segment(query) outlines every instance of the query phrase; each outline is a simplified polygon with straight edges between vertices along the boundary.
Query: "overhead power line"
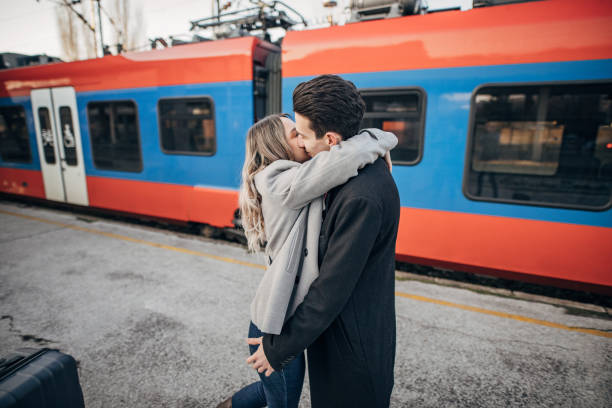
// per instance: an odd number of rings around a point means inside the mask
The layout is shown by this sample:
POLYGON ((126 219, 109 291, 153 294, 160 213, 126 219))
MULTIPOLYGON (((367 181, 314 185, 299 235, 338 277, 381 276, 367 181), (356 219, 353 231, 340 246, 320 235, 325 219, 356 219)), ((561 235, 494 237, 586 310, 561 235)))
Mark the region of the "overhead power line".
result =
POLYGON ((106 16, 115 30, 119 33, 119 38, 123 34, 122 31, 110 14, 111 13, 108 13, 106 9, 102 7, 101 2, 98 2, 99 7, 106 16))
POLYGON ((95 27, 78 11, 72 7, 73 4, 80 3, 80 0, 76 1, 77 2, 73 1, 64 0, 60 2, 61 1, 51 0, 47 0, 53 3, 62 6, 66 7, 76 15, 94 34, 95 32, 95 27))

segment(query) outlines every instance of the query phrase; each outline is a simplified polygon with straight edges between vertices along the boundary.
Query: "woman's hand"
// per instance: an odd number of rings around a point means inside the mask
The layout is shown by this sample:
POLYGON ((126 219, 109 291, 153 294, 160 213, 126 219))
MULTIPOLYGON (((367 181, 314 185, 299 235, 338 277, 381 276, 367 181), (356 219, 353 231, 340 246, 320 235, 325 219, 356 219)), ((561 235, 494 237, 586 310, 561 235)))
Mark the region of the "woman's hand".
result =
POLYGON ((391 160, 390 153, 391 152, 387 151, 384 157, 386 163, 389 169, 390 173, 392 172, 392 164, 391 160))
POLYGON ((269 377, 275 370, 271 366, 268 361, 263 349, 262 341, 262 337, 257 338, 248 338, 247 343, 251 345, 259 345, 257 351, 253 354, 246 360, 249 365, 260 373, 265 372, 266 377, 269 377))

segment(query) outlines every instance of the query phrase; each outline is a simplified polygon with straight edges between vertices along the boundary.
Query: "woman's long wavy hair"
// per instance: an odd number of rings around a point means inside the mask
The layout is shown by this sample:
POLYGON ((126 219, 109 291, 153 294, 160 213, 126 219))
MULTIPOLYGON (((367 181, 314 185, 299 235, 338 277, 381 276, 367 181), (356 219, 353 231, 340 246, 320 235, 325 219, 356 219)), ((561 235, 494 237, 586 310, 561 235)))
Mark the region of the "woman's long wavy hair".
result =
POLYGON ((246 137, 246 150, 245 159, 242 171, 242 178, 239 196, 239 202, 241 213, 241 221, 248 243, 249 250, 255 252, 265 250, 266 240, 261 203, 261 196, 256 189, 254 181, 255 175, 271 163, 277 160, 295 160, 285 135, 285 129, 280 117, 289 117, 285 114, 274 114, 265 117, 250 127, 246 137))

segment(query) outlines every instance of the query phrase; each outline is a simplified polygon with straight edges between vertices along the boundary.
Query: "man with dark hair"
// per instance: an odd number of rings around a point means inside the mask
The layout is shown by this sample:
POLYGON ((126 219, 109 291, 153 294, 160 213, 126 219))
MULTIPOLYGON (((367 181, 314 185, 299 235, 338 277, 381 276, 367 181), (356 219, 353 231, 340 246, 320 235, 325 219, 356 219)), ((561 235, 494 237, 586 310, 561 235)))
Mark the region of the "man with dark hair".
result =
MULTIPOLYGON (((322 75, 309 81, 301 83, 296 87, 293 93, 293 102, 296 119, 296 127, 299 133, 300 128, 305 132, 299 134, 303 137, 306 150, 310 151, 311 144, 315 149, 322 148, 322 144, 327 142, 324 138, 325 134, 329 132, 337 133, 344 141, 358 133, 365 109, 365 103, 353 83, 345 80, 335 75, 322 75), (321 145, 317 145, 306 136, 314 135, 321 145)), ((315 150, 309 155, 313 156, 321 150, 315 150)))
MULTIPOLYGON (((261 342, 260 349, 248 359, 254 368, 269 375, 273 370, 281 370, 295 356, 307 349, 312 407, 388 407, 394 380, 393 375, 396 339, 394 285, 395 246, 399 217, 399 194, 384 159, 379 160, 363 168, 356 177, 328 192, 325 201, 324 218, 319 239, 319 276, 312 284, 308 293, 291 318, 285 322, 280 335, 265 334, 262 339, 248 339, 251 344, 261 342)), ((358 133, 365 105, 353 83, 334 75, 322 75, 297 86, 293 95, 296 125, 301 144, 311 157, 358 133)))

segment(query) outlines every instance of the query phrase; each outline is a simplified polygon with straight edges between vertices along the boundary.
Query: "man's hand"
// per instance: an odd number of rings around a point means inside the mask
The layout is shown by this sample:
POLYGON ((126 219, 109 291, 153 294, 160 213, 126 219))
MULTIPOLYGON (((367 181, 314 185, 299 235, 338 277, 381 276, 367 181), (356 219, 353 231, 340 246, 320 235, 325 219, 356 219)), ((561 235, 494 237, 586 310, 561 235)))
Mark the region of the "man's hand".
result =
POLYGON ((390 173, 392 172, 392 163, 389 150, 387 151, 384 157, 384 159, 389 169, 390 173))
POLYGON ((259 345, 257 351, 253 354, 246 360, 249 365, 260 373, 265 372, 266 377, 269 377, 275 370, 271 366, 268 361, 263 349, 262 341, 262 337, 257 338, 248 338, 246 342, 250 345, 259 345))

